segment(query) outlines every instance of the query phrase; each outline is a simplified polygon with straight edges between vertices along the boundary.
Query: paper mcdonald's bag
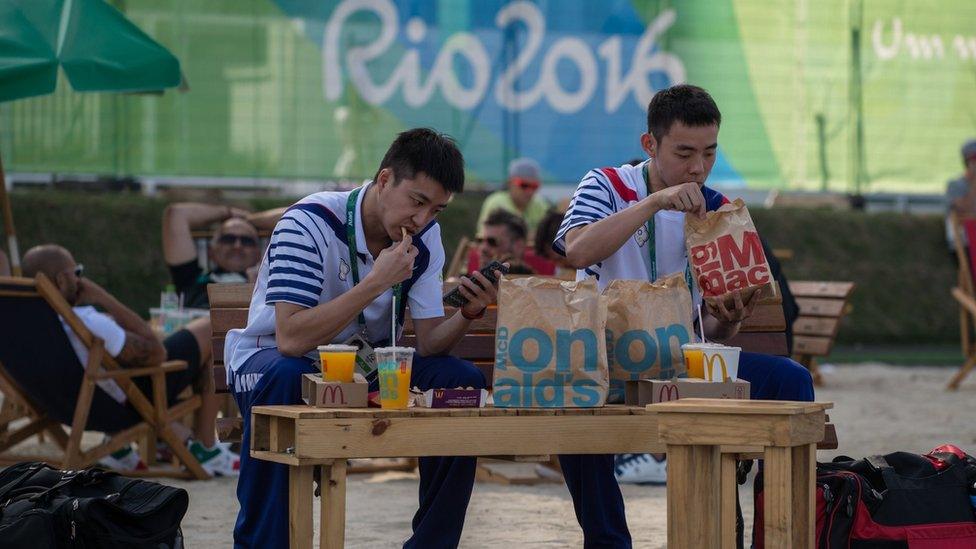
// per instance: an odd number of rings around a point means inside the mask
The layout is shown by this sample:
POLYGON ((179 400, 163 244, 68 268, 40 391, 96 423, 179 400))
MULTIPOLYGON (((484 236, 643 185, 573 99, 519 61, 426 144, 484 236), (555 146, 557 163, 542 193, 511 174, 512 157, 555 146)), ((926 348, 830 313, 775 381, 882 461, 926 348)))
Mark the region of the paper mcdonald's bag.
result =
POLYGON ((735 290, 741 290, 743 302, 747 302, 755 292, 769 286, 773 279, 760 239, 747 208, 740 198, 731 203, 723 205, 716 211, 708 212, 704 220, 691 215, 685 216, 685 237, 689 260, 693 275, 705 299, 713 303, 722 298, 728 304, 731 300, 729 294, 735 290))
POLYGON ((503 277, 499 290, 493 387, 495 407, 596 407, 605 405, 609 383, 604 331, 607 312, 605 298, 599 294, 595 279, 574 282, 532 277, 515 279, 503 277))
POLYGON ((686 369, 680 345, 690 342, 693 331, 691 295, 682 272, 658 280, 653 283, 639 280, 613 280, 604 291, 608 307, 606 341, 610 379, 609 403, 624 402, 625 386, 628 380, 647 379, 669 380, 678 377, 686 377, 686 369))

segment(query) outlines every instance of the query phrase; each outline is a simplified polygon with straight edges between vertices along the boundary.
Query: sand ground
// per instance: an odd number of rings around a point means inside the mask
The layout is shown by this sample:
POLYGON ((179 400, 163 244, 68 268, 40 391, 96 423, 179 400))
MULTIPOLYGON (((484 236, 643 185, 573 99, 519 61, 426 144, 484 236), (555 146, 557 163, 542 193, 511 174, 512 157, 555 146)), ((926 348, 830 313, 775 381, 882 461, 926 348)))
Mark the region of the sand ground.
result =
MULTIPOLYGON (((933 367, 895 367, 878 364, 861 364, 830 367, 825 374, 826 384, 817 390, 817 399, 836 403, 829 416, 837 426, 840 448, 835 451, 818 453, 818 459, 825 462, 838 453, 856 457, 902 450, 923 453, 940 444, 953 442, 971 453, 976 452, 976 425, 967 414, 976 395, 976 375, 954 393, 943 389, 953 370, 933 367)), ((568 492, 562 484, 516 486, 476 483, 467 515, 461 547, 582 547, 582 536, 576 522, 568 492)), ((417 475, 404 473, 350 476, 347 489, 347 548, 397 548, 409 534, 411 518, 417 504, 417 475)), ((231 547, 231 534, 238 509, 235 493, 236 480, 226 478, 200 482, 162 481, 188 490, 191 503, 183 524, 187 547, 231 547)), ((627 516, 635 547, 665 547, 665 489, 661 487, 624 485, 623 492, 627 507, 627 516)), ((751 525, 752 488, 739 488, 747 525, 751 525)), ((318 499, 314 515, 318 517, 318 499)))

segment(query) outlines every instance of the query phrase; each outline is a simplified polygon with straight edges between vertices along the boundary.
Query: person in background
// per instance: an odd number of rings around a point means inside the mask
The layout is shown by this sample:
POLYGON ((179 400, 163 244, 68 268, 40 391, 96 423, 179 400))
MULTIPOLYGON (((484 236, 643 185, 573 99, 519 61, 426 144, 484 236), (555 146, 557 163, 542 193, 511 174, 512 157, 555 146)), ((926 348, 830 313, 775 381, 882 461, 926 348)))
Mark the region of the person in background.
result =
POLYGON ((254 278, 247 272, 258 264, 262 252, 259 246, 258 229, 272 228, 283 210, 276 210, 255 214, 225 205, 221 205, 183 202, 169 205, 163 215, 162 235, 164 258, 169 268, 172 280, 177 292, 182 295, 184 307, 204 309, 210 308, 206 284, 215 283, 246 282, 254 278), (196 245, 192 236, 192 228, 205 226, 217 222, 221 222, 210 243, 208 254, 212 269, 206 272, 198 263, 196 245))
POLYGON ((491 213, 498 209, 502 209, 519 216, 525 221, 529 236, 534 234, 536 227, 549 208, 548 202, 537 194, 541 184, 540 167, 536 161, 528 158, 519 158, 511 161, 508 171, 507 189, 494 192, 488 196, 482 206, 478 221, 479 228, 491 213))
POLYGON ((536 230, 534 245, 534 249, 536 256, 547 260, 555 265, 554 277, 567 279, 575 279, 576 270, 571 267, 564 256, 554 251, 552 247, 565 213, 557 208, 551 208, 540 222, 536 230))
POLYGON ((485 267, 493 260, 510 263, 509 274, 534 274, 534 270, 523 261, 526 248, 527 229, 525 223, 520 217, 505 210, 497 209, 489 214, 483 223, 477 237, 479 261, 478 269, 485 267))
POLYGON ((950 226, 949 214, 955 214, 957 218, 976 218, 976 139, 972 139, 962 145, 961 154, 965 172, 958 178, 948 182, 946 194, 947 211, 946 226, 946 235, 950 250, 954 250, 954 243, 952 239, 953 232, 950 226))
MULTIPOLYGON (((205 367, 211 356, 209 319, 198 319, 160 342, 146 321, 93 281, 83 276, 84 269, 66 248, 53 244, 32 247, 23 257, 23 275, 32 278, 41 272, 52 281, 78 317, 93 334, 104 341, 104 350, 124 368, 137 368, 155 366, 167 360, 182 360, 188 363, 187 369, 166 374, 167 399, 171 405, 181 392, 187 387, 195 384, 201 375, 210 373, 205 367)), ((209 390, 201 394, 202 402, 193 433, 177 421, 170 424, 174 431, 185 441, 189 450, 210 475, 234 476, 238 474, 241 459, 225 445, 216 443, 215 421, 219 407, 218 395, 209 390)), ((100 461, 103 465, 120 470, 136 470, 147 468, 130 444, 100 461)), ((62 318, 65 332, 82 365, 87 363, 88 351, 62 318)), ((99 382, 99 389, 121 404, 126 402, 127 396, 114 381, 99 382)), ((144 394, 152 395, 151 380, 144 376, 133 380, 144 394)))

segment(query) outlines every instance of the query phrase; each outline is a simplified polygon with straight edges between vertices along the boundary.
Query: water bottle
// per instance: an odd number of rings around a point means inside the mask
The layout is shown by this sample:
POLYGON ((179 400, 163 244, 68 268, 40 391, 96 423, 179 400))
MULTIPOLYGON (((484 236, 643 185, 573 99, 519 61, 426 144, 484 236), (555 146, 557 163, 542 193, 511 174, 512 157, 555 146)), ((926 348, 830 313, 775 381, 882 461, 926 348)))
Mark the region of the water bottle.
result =
POLYGON ((160 303, 162 326, 164 336, 168 336, 177 330, 179 321, 178 314, 180 304, 178 295, 173 284, 168 284, 160 296, 160 303))
POLYGON ((164 311, 175 311, 179 309, 179 297, 175 290, 175 286, 173 284, 169 284, 161 294, 160 299, 160 309, 164 311))

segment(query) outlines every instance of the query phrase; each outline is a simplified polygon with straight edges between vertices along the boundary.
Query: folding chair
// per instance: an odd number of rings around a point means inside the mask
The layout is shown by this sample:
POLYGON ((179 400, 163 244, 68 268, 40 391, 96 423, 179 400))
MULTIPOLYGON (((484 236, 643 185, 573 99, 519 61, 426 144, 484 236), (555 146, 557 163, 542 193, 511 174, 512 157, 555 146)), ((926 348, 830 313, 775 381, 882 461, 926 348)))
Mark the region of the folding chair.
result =
POLYGON ((976 365, 976 294, 974 290, 972 263, 976 258, 974 251, 976 244, 976 219, 959 219, 953 214, 950 218, 949 226, 958 262, 957 285, 950 292, 959 305, 961 346, 965 361, 948 383, 947 390, 955 390, 976 365))
POLYGON ((0 277, 0 391, 4 396, 5 414, 0 412, 0 423, 8 428, 0 433, 0 463, 43 461, 64 469, 79 469, 93 465, 101 458, 135 441, 141 441, 142 454, 151 462, 155 455, 155 442, 158 437, 169 445, 176 458, 173 467, 125 473, 134 476, 165 476, 202 479, 210 477, 170 427, 170 423, 193 413, 201 404, 201 397, 196 395, 168 406, 165 374, 187 368, 184 361, 168 361, 158 366, 124 369, 105 351, 103 341, 92 334, 75 314, 58 290, 42 273, 35 279, 0 277), (46 433, 63 452, 58 456, 28 456, 7 452, 10 448, 38 433, 46 433), (82 367, 62 326, 59 316, 63 318, 89 352, 88 362, 82 367), (88 450, 82 450, 81 441, 84 430, 112 433, 111 438, 88 450), (95 384, 103 380, 114 380, 127 396, 127 404, 120 404, 95 384), (151 395, 149 399, 132 380, 141 376, 151 376, 151 395), (9 422, 18 414, 28 419, 26 424, 14 429, 9 422), (69 434, 61 424, 70 426, 69 434))

